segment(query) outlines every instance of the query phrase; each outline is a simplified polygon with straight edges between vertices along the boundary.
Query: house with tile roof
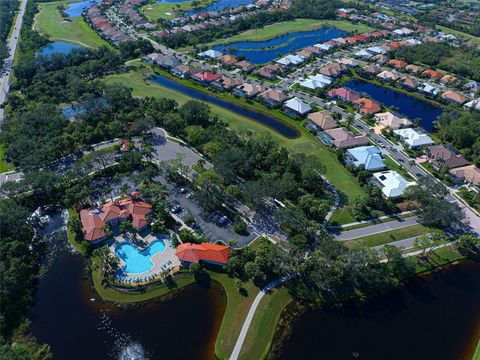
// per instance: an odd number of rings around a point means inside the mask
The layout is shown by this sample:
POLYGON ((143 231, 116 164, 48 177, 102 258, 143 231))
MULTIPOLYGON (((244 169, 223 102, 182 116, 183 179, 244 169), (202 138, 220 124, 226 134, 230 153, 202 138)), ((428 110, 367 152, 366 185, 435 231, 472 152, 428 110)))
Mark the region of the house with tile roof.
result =
POLYGON ((409 64, 404 61, 397 59, 393 59, 389 61, 388 60, 388 64, 392 66, 397 69, 402 69, 404 68, 409 64))
POLYGON ((200 72, 193 75, 192 79, 201 84, 206 86, 215 81, 219 80, 223 76, 220 74, 216 74, 206 71, 202 72, 200 72))
POLYGON ((332 117, 331 112, 327 110, 322 110, 324 111, 320 111, 308 114, 307 118, 308 120, 306 126, 310 129, 316 132, 321 131, 332 129, 337 127, 338 125, 337 121, 332 117))
POLYGON ((181 262, 183 267, 189 267, 193 263, 205 263, 223 266, 228 263, 230 252, 230 247, 223 245, 213 244, 205 242, 200 244, 184 243, 179 245, 176 250, 175 254, 181 262))
POLYGON ((442 100, 446 101, 447 102, 455 104, 460 105, 464 104, 467 100, 467 98, 462 94, 458 92, 450 90, 448 90, 441 95, 442 100))
POLYGON ((399 136, 403 142, 411 148, 418 148, 424 146, 433 144, 435 142, 426 134, 421 132, 417 129, 407 128, 402 129, 398 129, 393 131, 395 135, 399 136))
POLYGON ((259 94, 258 98, 268 107, 270 108, 274 108, 278 107, 289 98, 283 92, 273 89, 269 89, 264 92, 260 94, 259 94))
POLYGON ((343 127, 339 127, 341 128, 337 128, 326 130, 318 134, 317 137, 326 145, 344 149, 359 146, 367 145, 369 141, 368 137, 364 136, 356 136, 343 127))
POLYGON ((418 74, 419 74, 426 70, 425 69, 424 67, 412 64, 405 66, 405 70, 413 73, 418 74))
POLYGON ((398 173, 395 171, 381 171, 373 174, 374 183, 376 183, 381 189, 383 195, 387 198, 395 198, 403 196, 404 193, 407 188, 417 184, 414 182, 409 182, 398 173))
POLYGON ((252 72, 255 68, 255 64, 254 66, 250 61, 244 60, 237 62, 235 66, 241 69, 243 72, 248 73, 252 72))
POLYGON ((359 99, 360 97, 357 93, 349 89, 345 88, 341 88, 335 89, 328 91, 327 96, 333 99, 340 99, 346 102, 352 102, 359 99))
POLYGON ((424 71, 423 70, 422 74, 424 77, 434 79, 441 79, 445 74, 439 71, 434 70, 430 69, 428 69, 424 71))
POLYGON ((383 169, 386 167, 383 159, 381 155, 381 150, 374 146, 361 146, 349 149, 348 149, 345 155, 345 163, 353 165, 357 169, 362 167, 367 171, 374 171, 383 169))
POLYGON ((239 97, 247 99, 250 99, 254 97, 260 93, 265 91, 267 89, 262 85, 258 85, 249 83, 245 83, 241 85, 240 85, 233 90, 233 94, 239 97))
POLYGON ((450 173, 459 181, 471 184, 477 186, 480 184, 480 169, 479 169, 474 165, 467 165, 467 166, 455 168, 450 170, 450 173))
POLYGON ((439 170, 445 166, 446 166, 450 169, 465 166, 470 164, 463 156, 447 145, 435 145, 427 147, 427 154, 429 161, 435 168, 439 170))
POLYGON ((139 198, 137 193, 132 193, 131 198, 109 202, 96 208, 84 209, 80 211, 80 218, 82 225, 85 240, 90 241, 94 243, 98 243, 106 239, 108 226, 114 226, 120 222, 125 221, 130 221, 136 230, 143 230, 148 224, 147 216, 152 212, 152 206, 139 198))
POLYGON ((237 59, 234 56, 227 54, 225 55, 224 55, 219 58, 218 57, 218 61, 226 67, 230 67, 236 64, 237 63, 237 59))
POLYGON ((373 114, 378 112, 381 111, 381 107, 379 104, 372 100, 368 98, 359 98, 361 99, 354 100, 353 103, 360 108, 359 112, 363 114, 373 114))
POLYGON ((389 127, 394 130, 404 127, 407 127, 412 125, 412 123, 409 119, 405 118, 401 118, 397 116, 390 112, 385 112, 381 113, 378 113, 374 115, 374 119, 376 120, 377 124, 383 127, 389 127))
POLYGON ((390 82, 394 82, 398 80, 400 77, 400 76, 396 71, 392 70, 385 70, 377 75, 377 77, 384 81, 390 82))

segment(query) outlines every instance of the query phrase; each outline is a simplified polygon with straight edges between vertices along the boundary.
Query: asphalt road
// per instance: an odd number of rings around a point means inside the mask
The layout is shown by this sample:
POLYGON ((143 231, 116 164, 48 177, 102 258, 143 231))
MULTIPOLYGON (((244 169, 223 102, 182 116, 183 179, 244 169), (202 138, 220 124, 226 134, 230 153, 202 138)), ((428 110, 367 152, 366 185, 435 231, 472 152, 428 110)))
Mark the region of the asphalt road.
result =
MULTIPOLYGON (((14 29, 10 38, 8 42, 9 56, 5 60, 2 68, 2 74, 0 78, 0 106, 4 104, 10 88, 10 80, 11 68, 13 64, 14 57, 16 50, 19 36, 27 2, 27 0, 20 0, 20 10, 15 22, 14 29), (3 74, 4 70, 6 74, 3 74)), ((3 108, 0 108, 0 126, 3 121, 4 112, 3 108)))

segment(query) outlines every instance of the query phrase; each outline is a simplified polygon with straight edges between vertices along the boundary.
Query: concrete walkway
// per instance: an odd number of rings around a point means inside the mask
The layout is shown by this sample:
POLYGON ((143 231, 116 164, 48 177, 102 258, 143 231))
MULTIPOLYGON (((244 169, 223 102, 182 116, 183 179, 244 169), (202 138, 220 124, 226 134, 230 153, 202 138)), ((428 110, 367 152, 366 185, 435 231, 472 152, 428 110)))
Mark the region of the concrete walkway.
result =
POLYGON ((392 221, 376 224, 369 226, 363 227, 342 232, 342 233, 335 236, 335 239, 339 241, 344 241, 351 240, 362 237, 375 234, 407 227, 412 226, 418 224, 418 216, 413 216, 404 219, 400 219, 392 221))

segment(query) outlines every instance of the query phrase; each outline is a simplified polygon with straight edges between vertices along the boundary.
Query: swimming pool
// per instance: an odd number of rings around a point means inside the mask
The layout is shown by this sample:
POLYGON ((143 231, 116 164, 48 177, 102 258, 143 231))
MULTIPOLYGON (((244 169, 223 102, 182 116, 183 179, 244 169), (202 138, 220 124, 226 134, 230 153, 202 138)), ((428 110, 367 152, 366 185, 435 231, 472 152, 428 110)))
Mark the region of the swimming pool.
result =
POLYGON ((151 257, 158 253, 164 252, 166 248, 166 240, 161 239, 153 241, 148 248, 144 250, 140 250, 134 246, 129 243, 125 242, 117 245, 115 249, 115 253, 118 257, 124 261, 125 265, 123 269, 125 273, 134 274, 139 274, 144 272, 152 268, 153 264, 151 260, 151 257))

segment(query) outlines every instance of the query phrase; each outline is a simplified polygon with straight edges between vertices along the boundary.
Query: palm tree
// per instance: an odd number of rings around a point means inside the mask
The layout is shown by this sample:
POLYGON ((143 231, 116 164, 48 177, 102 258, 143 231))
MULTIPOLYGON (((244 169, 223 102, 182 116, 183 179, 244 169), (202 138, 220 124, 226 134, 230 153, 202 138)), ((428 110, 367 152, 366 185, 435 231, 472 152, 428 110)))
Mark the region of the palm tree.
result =
POLYGON ((119 190, 120 190, 120 194, 124 196, 127 196, 128 194, 128 185, 126 184, 122 184, 119 190))

